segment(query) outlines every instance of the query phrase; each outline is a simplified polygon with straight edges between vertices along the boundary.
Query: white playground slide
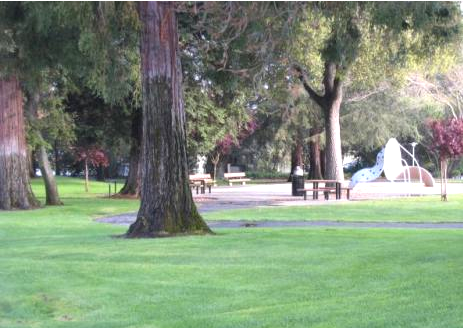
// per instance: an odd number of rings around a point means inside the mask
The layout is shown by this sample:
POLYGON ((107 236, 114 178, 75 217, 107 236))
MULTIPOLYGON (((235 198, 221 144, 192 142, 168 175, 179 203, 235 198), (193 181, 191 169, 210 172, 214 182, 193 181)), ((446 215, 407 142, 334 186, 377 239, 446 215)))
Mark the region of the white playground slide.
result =
POLYGON ((384 161, 385 148, 383 148, 378 154, 376 159, 376 163, 373 167, 369 168, 365 168, 358 171, 353 175, 348 188, 354 188, 357 183, 361 182, 365 182, 372 181, 376 179, 380 176, 383 171, 384 161))
POLYGON ((423 183, 427 187, 433 187, 435 182, 429 171, 419 166, 419 165, 415 158, 393 138, 391 138, 386 145, 385 156, 384 171, 386 178, 390 181, 400 180, 407 181, 418 180, 423 183), (402 150, 412 157, 412 163, 417 165, 408 166, 405 160, 402 159, 401 150, 402 150))
POLYGON ((396 138, 390 138, 386 145, 377 156, 377 161, 375 167, 363 169, 354 174, 349 185, 350 188, 354 188, 357 183, 372 181, 379 177, 384 170, 386 178, 390 181, 402 180, 409 182, 413 180, 418 180, 423 183, 427 187, 433 187, 435 182, 430 172, 420 166, 412 154, 411 154, 397 142, 396 138), (401 151, 402 150, 412 157, 412 164, 416 164, 416 166, 409 166, 406 161, 402 158, 401 151))
POLYGON ((434 179, 430 173, 430 172, 425 169, 421 167, 415 166, 409 166, 407 170, 407 168, 405 168, 404 172, 399 175, 395 180, 420 180, 424 183, 425 187, 433 187, 435 182, 434 179))

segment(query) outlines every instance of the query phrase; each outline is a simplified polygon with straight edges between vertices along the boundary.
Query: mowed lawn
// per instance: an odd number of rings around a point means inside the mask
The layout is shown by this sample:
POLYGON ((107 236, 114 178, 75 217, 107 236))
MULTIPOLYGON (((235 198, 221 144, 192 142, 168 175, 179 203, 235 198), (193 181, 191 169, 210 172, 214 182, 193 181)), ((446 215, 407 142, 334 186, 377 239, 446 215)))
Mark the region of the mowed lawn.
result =
MULTIPOLYGON (((268 229, 218 229, 217 235, 144 240, 129 240, 112 237, 124 233, 127 228, 94 222, 94 217, 136 210, 138 201, 106 199, 100 197, 108 185, 92 183, 92 194, 84 194, 81 180, 59 179, 65 206, 28 211, 0 212, 0 327, 80 327, 84 328, 139 327, 415 327, 463 327, 463 230, 344 229, 306 228, 268 229)), ((41 187, 36 180, 34 188, 41 187)))
POLYGON ((204 217, 209 220, 300 220, 308 221, 313 220, 343 221, 382 222, 463 222, 463 194, 458 195, 449 195, 449 202, 442 202, 439 195, 431 196, 394 198, 382 200, 356 201, 337 203, 333 201, 327 204, 308 206, 274 207, 261 207, 257 208, 232 210, 212 212, 204 214, 204 217))

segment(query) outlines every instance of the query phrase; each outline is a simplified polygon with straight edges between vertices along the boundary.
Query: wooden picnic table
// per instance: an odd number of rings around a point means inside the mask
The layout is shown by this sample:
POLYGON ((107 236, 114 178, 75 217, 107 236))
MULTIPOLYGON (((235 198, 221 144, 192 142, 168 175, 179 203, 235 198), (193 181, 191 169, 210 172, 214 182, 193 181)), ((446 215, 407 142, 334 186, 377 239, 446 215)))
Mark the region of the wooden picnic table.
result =
POLYGON ((313 185, 313 199, 318 199, 318 192, 321 191, 329 192, 329 188, 326 188, 326 184, 330 183, 335 184, 335 190, 336 198, 337 200, 341 199, 341 194, 342 182, 337 180, 317 179, 313 179, 315 180, 306 180, 306 182, 314 184, 313 185), (325 188, 319 188, 319 183, 323 183, 325 184, 325 188))
POLYGON ((189 176, 190 184, 195 187, 196 187, 196 191, 197 195, 199 192, 198 193, 199 187, 201 190, 201 194, 205 194, 205 190, 207 186, 209 189, 209 193, 211 193, 211 187, 214 182, 214 180, 212 179, 210 174, 192 174, 190 175, 189 176))

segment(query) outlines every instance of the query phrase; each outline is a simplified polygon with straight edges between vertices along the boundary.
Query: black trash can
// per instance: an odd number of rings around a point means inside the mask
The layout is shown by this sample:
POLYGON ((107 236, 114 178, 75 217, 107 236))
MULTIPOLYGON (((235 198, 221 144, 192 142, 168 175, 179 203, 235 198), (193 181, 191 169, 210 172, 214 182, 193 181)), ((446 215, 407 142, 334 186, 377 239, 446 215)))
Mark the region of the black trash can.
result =
POLYGON ((302 169, 298 167, 297 166, 292 175, 292 196, 303 196, 304 192, 302 191, 298 191, 298 189, 304 189, 304 177, 302 169))

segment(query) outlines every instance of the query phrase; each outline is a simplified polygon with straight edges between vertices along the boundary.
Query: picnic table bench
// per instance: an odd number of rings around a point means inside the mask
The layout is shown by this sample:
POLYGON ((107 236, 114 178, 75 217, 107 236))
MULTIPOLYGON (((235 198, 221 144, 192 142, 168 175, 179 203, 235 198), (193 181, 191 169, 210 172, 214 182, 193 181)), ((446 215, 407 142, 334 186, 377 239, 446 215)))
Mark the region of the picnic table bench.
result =
POLYGON ((319 192, 323 192, 325 197, 325 201, 329 199, 329 193, 335 193, 337 200, 341 199, 342 191, 345 190, 346 192, 346 198, 350 200, 350 191, 352 188, 342 186, 342 182, 335 180, 308 180, 307 182, 314 184, 312 188, 308 188, 298 189, 298 191, 303 192, 305 201, 307 198, 307 191, 312 192, 314 200, 318 199, 319 192), (334 184, 334 187, 327 187, 327 184, 334 184), (319 183, 324 183, 324 187, 319 187, 319 183))
POLYGON ((235 173, 224 173, 224 177, 227 181, 228 179, 229 186, 232 186, 233 184, 234 183, 241 182, 242 186, 243 185, 247 184, 245 183, 252 180, 248 178, 246 178, 245 173, 246 172, 237 172, 235 173))
POLYGON ((205 190, 207 186, 209 190, 209 193, 211 193, 211 187, 216 182, 212 179, 210 174, 191 174, 190 176, 189 174, 190 187, 195 188, 196 188, 196 193, 198 194, 200 188, 202 194, 205 194, 205 190))

